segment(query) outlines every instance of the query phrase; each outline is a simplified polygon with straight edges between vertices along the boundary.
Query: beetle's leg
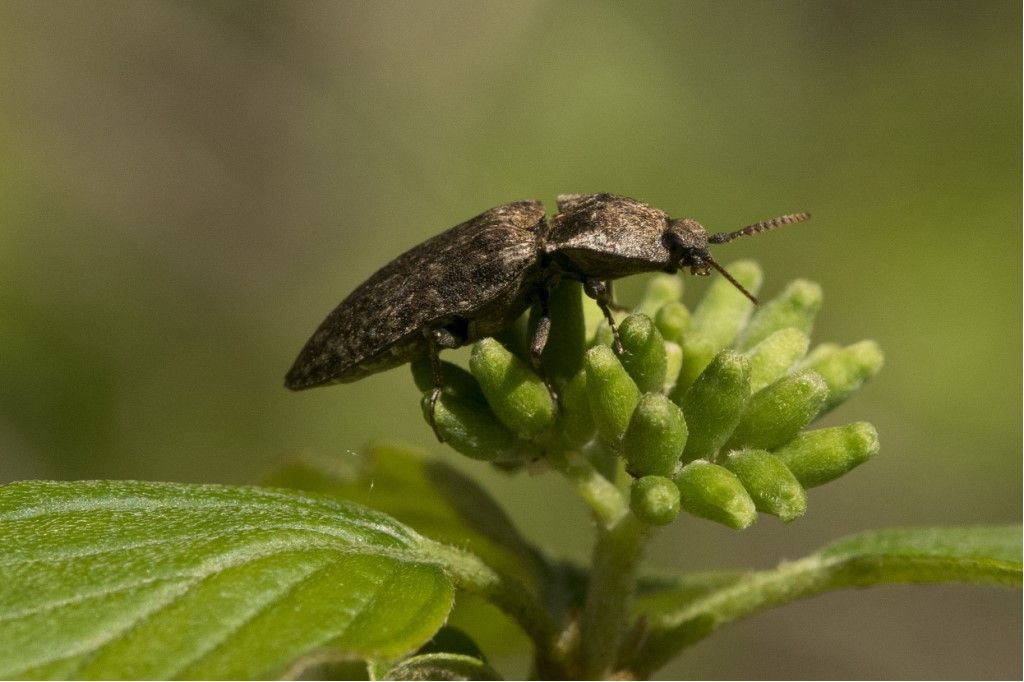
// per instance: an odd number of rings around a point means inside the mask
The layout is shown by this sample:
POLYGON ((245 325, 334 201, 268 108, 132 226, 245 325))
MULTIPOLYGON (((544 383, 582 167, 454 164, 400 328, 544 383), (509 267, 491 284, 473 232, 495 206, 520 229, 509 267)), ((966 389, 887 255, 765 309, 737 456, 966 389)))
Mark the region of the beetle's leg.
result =
POLYGON ((588 279, 584 281, 584 290, 587 295, 596 301, 612 331, 614 349, 617 354, 622 355, 624 351, 618 331, 618 329, 615 323, 610 306, 610 292, 605 282, 597 279, 588 279))
POLYGON ((613 282, 610 280, 605 280, 603 283, 607 293, 607 304, 612 311, 619 312, 628 312, 629 308, 616 302, 615 299, 613 289, 613 282))
POLYGON ((439 442, 444 443, 445 441, 437 426, 435 417, 436 405, 443 388, 443 372, 439 354, 441 348, 457 347, 461 344, 452 332, 443 328, 437 329, 427 329, 423 331, 428 344, 428 351, 431 363, 433 386, 429 401, 429 421, 435 436, 439 442))
POLYGON ((530 349, 531 364, 536 372, 542 377, 546 387, 554 403, 558 405, 558 396, 551 381, 541 370, 542 353, 546 346, 550 335, 551 323, 549 304, 549 290, 545 288, 538 294, 536 303, 539 307, 539 315, 531 338, 530 349))
POLYGON ((430 358, 432 371, 433 386, 429 401, 429 422, 435 436, 439 442, 443 443, 445 440, 438 429, 435 416, 436 410, 436 405, 441 393, 443 385, 443 373, 439 355, 438 345, 434 337, 433 332, 428 337, 430 358))
POLYGON ((542 354, 547 344, 549 338, 551 325, 548 290, 544 289, 537 297, 536 305, 539 306, 539 314, 532 334, 529 351, 533 368, 539 372, 541 367, 542 354))

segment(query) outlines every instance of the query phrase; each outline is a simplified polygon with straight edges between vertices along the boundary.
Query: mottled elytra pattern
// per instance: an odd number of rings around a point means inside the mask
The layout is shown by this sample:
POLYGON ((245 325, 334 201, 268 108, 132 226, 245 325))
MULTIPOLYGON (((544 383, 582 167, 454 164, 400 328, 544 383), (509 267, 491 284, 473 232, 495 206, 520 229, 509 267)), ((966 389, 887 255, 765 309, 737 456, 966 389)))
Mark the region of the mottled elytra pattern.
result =
POLYGON ((323 322, 306 345, 287 376, 286 387, 296 390, 331 383, 345 383, 403 364, 428 348, 423 329, 451 326, 463 343, 500 330, 507 318, 519 316, 528 304, 520 294, 528 275, 538 267, 536 255, 537 233, 544 223, 545 211, 540 201, 521 201, 494 208, 418 245, 383 267, 350 294, 323 322), (489 312, 498 309, 497 320, 489 312))
MULTIPOLYGON (((689 218, 677 219, 638 200, 606 193, 600 194, 566 194, 558 197, 559 212, 549 222, 540 201, 520 201, 494 208, 407 251, 366 280, 327 317, 306 344, 286 378, 286 387, 296 390, 325 384, 351 382, 429 353, 435 368, 432 410, 442 383, 436 354, 440 348, 454 348, 501 331, 532 304, 540 304, 541 314, 530 350, 538 362, 550 328, 546 307, 547 295, 561 277, 582 281, 586 292, 597 300, 611 323, 607 281, 640 273, 689 267, 694 274, 706 275, 712 267, 727 275, 708 253, 709 236, 698 222, 689 218)), ((808 218, 808 214, 795 214, 709 237, 717 243, 808 218)))

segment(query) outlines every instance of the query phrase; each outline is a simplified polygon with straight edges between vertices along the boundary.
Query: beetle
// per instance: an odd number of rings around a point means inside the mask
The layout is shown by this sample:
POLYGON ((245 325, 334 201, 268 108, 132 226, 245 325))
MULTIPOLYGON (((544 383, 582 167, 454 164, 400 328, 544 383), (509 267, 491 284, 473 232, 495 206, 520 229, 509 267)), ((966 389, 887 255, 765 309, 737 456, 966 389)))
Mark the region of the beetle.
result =
POLYGON ((547 303, 550 291, 562 277, 582 282, 587 295, 596 301, 612 328, 617 352, 622 352, 612 314, 611 280, 656 270, 673 273, 685 267, 698 276, 717 270, 756 304, 757 300, 714 260, 707 247, 810 218, 808 213, 790 214, 753 224, 732 232, 708 234, 701 224, 690 218, 672 219, 667 213, 634 199, 606 193, 559 195, 557 214, 549 219, 540 201, 518 201, 493 208, 410 249, 369 277, 330 313, 306 343, 286 377, 285 386, 295 391, 335 383, 349 383, 427 355, 431 362, 434 383, 430 398, 430 421, 437 435, 434 412, 443 384, 439 353, 501 332, 532 305, 538 305, 540 314, 530 344, 530 357, 537 368, 550 331, 547 303))

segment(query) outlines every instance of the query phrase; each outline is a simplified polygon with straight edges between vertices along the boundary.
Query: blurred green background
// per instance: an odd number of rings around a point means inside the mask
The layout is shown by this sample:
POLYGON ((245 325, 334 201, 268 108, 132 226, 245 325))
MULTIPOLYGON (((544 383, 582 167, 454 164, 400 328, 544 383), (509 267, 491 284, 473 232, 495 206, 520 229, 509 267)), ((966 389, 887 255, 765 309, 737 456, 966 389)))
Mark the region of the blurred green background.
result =
MULTIPOLYGON (((788 527, 767 516, 744 534, 688 518, 655 538, 650 562, 666 568, 769 567, 842 535, 872 527, 1019 521, 1021 513, 1021 15, 1019 3, 415 2, 0 2, 0 478, 119 478, 255 482, 285 457, 307 449, 347 458, 380 436, 421 444, 479 476, 541 545, 562 556, 586 559, 591 525, 565 485, 554 476, 503 477, 434 443, 406 368, 355 384, 293 395, 282 388, 283 374, 314 327, 353 287, 402 250, 491 206, 522 198, 541 198, 552 208, 557 193, 607 191, 630 195, 719 231, 796 209, 813 211, 813 222, 719 248, 719 260, 755 256, 766 269, 769 296, 797 275, 821 282, 827 299, 814 339, 846 342, 874 337, 888 354, 884 373, 827 421, 871 420, 882 434, 882 455, 840 482, 812 491, 809 515, 788 527)), ((685 654, 664 676, 739 678, 1010 678, 1021 676, 1020 593, 950 588, 891 588, 838 594, 781 609, 734 626, 685 654)), ((497 664, 517 669, 508 652, 497 652, 497 664)), ((627 282, 619 290, 628 299, 642 283, 627 282)), ((688 281, 690 303, 706 283, 688 281)))

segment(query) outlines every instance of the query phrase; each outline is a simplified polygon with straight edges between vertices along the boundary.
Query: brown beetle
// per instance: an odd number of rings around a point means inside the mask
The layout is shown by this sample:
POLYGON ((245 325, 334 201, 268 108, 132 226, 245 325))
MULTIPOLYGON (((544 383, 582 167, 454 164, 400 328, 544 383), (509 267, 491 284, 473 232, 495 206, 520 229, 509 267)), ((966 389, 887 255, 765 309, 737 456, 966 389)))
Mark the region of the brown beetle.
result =
POLYGON ((753 224, 737 231, 708 235, 702 225, 689 218, 673 219, 664 212, 634 199, 604 193, 560 195, 557 200, 559 212, 549 220, 540 201, 520 201, 493 208, 408 250, 360 285, 327 316, 302 350, 286 378, 286 387, 295 390, 336 383, 348 383, 428 354, 435 372, 430 405, 432 418, 443 380, 438 354, 441 349, 456 348, 502 331, 532 305, 539 305, 541 313, 531 341, 531 355, 537 367, 551 327, 546 303, 551 289, 562 277, 582 281, 586 293, 598 303, 612 327, 610 281, 635 274, 690 268, 692 274, 705 275, 716 269, 756 303, 755 299, 714 260, 707 247, 810 218, 808 213, 792 214, 753 224))

